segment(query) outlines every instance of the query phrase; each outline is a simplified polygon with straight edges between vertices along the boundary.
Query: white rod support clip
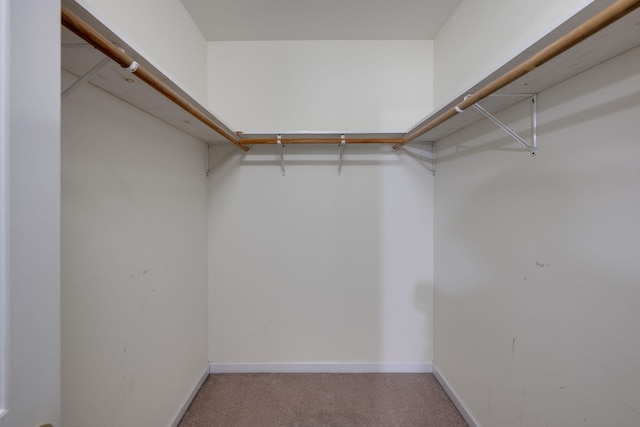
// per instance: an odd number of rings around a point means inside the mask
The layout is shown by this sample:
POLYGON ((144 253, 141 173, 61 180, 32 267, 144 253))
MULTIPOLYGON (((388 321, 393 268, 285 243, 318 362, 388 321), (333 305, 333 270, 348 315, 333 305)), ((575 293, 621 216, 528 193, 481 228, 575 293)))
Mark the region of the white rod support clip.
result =
POLYGON ((81 85, 87 81, 96 73, 101 69, 109 62, 112 60, 108 57, 107 57, 102 60, 95 66, 87 72, 62 92, 61 97, 63 99, 70 94, 81 85))
POLYGON ((281 166, 282 176, 285 176, 286 174, 284 158, 284 149, 285 147, 283 143, 282 145, 282 135, 278 134, 277 137, 277 143, 281 148, 281 157, 281 166))
POLYGON ((139 63, 138 63, 134 60, 127 69, 129 71, 132 73, 135 73, 139 67, 139 63))
MULTIPOLYGON (((456 105, 454 108, 457 113, 462 113, 466 110, 461 108, 460 109, 459 105, 456 105)), ((472 94, 468 94, 462 99, 464 100, 468 99, 471 95, 472 94)))
POLYGON ((337 172, 338 176, 341 176, 342 164, 342 158, 343 148, 346 144, 346 139, 345 134, 341 134, 341 142, 338 146, 338 168, 337 172))

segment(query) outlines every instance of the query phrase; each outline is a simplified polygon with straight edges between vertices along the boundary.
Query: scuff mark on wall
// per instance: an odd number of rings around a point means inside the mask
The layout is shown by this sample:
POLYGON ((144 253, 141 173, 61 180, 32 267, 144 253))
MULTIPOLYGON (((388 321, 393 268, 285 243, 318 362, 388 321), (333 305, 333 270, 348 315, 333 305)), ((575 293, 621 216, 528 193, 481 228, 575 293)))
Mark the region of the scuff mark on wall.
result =
POLYGON ((111 426, 115 426, 115 421, 118 408, 119 408, 123 393, 124 381, 126 377, 123 375, 122 377, 123 381, 121 381, 120 387, 115 400, 111 418, 111 426))
POLYGON ((637 415, 640 415, 640 412, 636 410, 632 407, 626 402, 620 399, 617 401, 620 403, 637 415))
POLYGON ((265 327, 263 328, 262 333, 263 335, 266 334, 269 329, 270 326, 272 321, 272 317, 271 319, 270 317, 266 323, 265 327))
POLYGON ((154 287, 142 305, 135 320, 132 324, 130 331, 124 343, 124 352, 126 352, 131 338, 135 332, 142 316, 150 300, 155 292, 155 287, 154 287))
POLYGON ((555 398, 557 398, 560 392, 565 389, 569 387, 567 386, 561 386, 557 389, 559 390, 556 390, 555 394, 555 398))
POLYGON ((538 261, 536 261, 536 266, 541 268, 550 267, 551 265, 552 264, 548 264, 542 263, 538 261))

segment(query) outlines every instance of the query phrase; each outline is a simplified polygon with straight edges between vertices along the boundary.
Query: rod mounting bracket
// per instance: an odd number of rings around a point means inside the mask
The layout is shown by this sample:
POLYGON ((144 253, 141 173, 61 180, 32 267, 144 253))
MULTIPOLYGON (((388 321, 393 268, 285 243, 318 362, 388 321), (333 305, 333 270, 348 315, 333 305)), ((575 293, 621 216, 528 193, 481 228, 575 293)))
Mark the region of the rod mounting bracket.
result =
POLYGON ((284 158, 284 152, 285 146, 282 142, 282 135, 278 134, 276 138, 278 146, 281 147, 280 159, 281 161, 281 168, 282 176, 285 176, 286 174, 284 158))
POLYGON ((342 166, 342 159, 343 149, 346 144, 346 139, 345 134, 341 134, 340 138, 341 140, 340 144, 338 146, 338 167, 337 172, 338 176, 341 176, 342 166))

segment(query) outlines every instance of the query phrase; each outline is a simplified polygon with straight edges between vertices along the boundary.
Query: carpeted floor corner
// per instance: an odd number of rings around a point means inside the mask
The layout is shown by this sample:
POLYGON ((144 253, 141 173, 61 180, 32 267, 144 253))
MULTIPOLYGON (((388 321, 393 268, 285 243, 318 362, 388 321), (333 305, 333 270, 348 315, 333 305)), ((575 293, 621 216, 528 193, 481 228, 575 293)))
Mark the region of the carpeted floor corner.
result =
POLYGON ((348 427, 358 426, 447 427, 468 426, 432 374, 215 374, 208 377, 183 418, 180 427, 263 427, 348 427))

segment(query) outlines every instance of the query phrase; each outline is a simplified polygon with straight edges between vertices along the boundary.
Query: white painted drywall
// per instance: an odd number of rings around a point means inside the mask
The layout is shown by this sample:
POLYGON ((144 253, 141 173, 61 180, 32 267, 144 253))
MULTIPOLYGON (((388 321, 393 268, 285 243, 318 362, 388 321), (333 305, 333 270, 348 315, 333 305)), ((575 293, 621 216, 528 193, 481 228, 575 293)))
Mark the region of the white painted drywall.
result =
POLYGON ((0 318, 0 427, 33 426, 48 423, 60 425, 60 254, 60 112, 59 108, 60 86, 60 56, 59 1, 27 0, 19 2, 0 1, 0 318))
POLYGON ((298 130, 360 132, 404 131, 433 110, 433 43, 429 41, 274 41, 268 42, 208 42, 209 107, 234 128, 246 132, 284 132, 298 130))
POLYGON ((186 10, 180 0, 64 0, 74 1, 84 7, 108 27, 131 45, 142 55, 199 102, 206 106, 207 88, 206 57, 206 41, 186 10))
POLYGON ((408 363, 430 362, 432 357, 432 280, 433 272, 432 173, 424 164, 403 151, 393 152, 390 147, 347 147, 344 155, 342 176, 337 176, 337 152, 334 146, 313 147, 293 146, 285 148, 286 176, 281 176, 278 147, 255 147, 247 154, 237 153, 209 175, 209 206, 210 360, 214 362, 253 363, 339 362, 408 363))
MULTIPOLYGON (((436 80, 434 106, 438 107, 450 101, 457 96, 463 95, 465 91, 503 65, 589 4, 594 0, 536 0, 464 0, 436 37, 434 47, 435 76, 436 80)), ((600 3, 610 3, 610 0, 596 0, 600 3)))
MULTIPOLYGON (((473 125, 438 143, 435 188, 435 363, 475 418, 484 426, 567 426, 640 425, 640 343, 638 336, 640 291, 638 253, 640 205, 639 125, 640 109, 639 47, 539 94, 539 155, 533 158, 487 120, 473 125)), ((525 102, 498 115, 516 130, 526 135, 529 123, 528 106, 525 102)))
MULTIPOLYGON (((160 426, 169 424, 208 367, 207 346, 207 214, 206 145, 90 85, 85 85, 63 100, 62 107, 62 412, 64 426, 160 426)), ((65 71, 63 85, 68 85, 72 79, 65 71)))

